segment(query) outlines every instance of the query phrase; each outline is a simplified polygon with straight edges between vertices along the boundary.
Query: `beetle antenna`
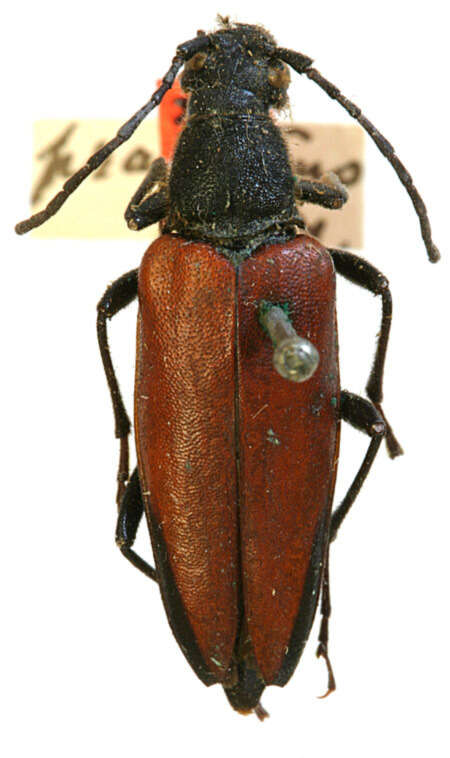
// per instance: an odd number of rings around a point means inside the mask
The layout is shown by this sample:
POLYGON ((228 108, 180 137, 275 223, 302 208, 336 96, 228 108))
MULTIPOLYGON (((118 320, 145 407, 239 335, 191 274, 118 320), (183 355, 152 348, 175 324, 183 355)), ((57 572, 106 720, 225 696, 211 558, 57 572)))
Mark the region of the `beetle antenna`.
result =
POLYGON ((63 185, 62 189, 54 196, 45 209, 18 223, 15 228, 16 233, 21 235, 41 225, 55 215, 68 198, 89 175, 94 171, 120 146, 129 139, 143 120, 161 101, 166 92, 171 88, 181 66, 193 55, 209 45, 209 39, 206 35, 189 41, 178 46, 175 56, 169 69, 163 78, 161 84, 153 94, 148 102, 120 127, 115 137, 107 143, 90 157, 84 166, 69 178, 63 185))
POLYGON ((440 252, 432 240, 430 223, 428 218, 426 206, 414 184, 411 176, 397 156, 393 147, 388 141, 364 115, 359 107, 345 97, 338 88, 322 76, 319 71, 305 64, 308 59, 301 55, 292 51, 280 48, 276 50, 276 55, 293 67, 299 73, 305 73, 307 77, 316 83, 330 98, 335 100, 360 124, 373 140, 380 151, 393 167, 399 179, 409 194, 420 223, 421 233, 430 262, 437 262, 440 258, 440 252), (300 56, 297 66, 296 56, 300 56))

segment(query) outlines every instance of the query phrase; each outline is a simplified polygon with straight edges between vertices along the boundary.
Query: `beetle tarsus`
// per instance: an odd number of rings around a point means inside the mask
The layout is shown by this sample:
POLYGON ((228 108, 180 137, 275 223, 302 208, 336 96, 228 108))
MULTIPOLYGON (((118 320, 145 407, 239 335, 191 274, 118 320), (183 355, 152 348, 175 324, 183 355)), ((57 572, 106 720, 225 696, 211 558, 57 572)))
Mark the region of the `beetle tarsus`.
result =
MULTIPOLYGON (((322 695, 318 696, 318 699, 324 699, 329 696, 332 692, 336 690, 336 682, 333 671, 327 648, 327 644, 321 641, 320 641, 316 652, 316 656, 324 658, 327 667, 328 675, 328 680, 327 691, 322 695)), ((322 619, 322 625, 324 621, 328 621, 328 619, 322 619)))
POLYGON ((262 705, 260 701, 258 703, 254 709, 254 712, 257 717, 261 722, 270 717, 270 715, 262 705))
POLYGON ((319 643, 316 652, 317 658, 323 657, 327 666, 328 676, 328 684, 327 691, 318 698, 322 699, 326 697, 336 689, 336 683, 332 667, 328 653, 329 629, 329 621, 331 613, 330 585, 329 576, 329 554, 327 553, 326 561, 324 569, 322 589, 321 610, 322 619, 319 634, 319 643))

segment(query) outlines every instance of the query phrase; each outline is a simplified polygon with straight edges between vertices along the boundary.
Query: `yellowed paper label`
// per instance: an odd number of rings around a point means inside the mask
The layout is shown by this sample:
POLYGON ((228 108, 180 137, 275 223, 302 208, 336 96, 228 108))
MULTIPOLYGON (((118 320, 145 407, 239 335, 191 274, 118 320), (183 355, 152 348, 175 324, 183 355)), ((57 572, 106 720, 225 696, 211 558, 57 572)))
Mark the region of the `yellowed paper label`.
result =
MULTIPOLYGON (((157 117, 147 119, 140 127, 135 137, 119 149, 71 195, 58 214, 47 223, 32 232, 38 238, 152 239, 160 234, 157 223, 139 233, 129 230, 124 220, 125 209, 153 160, 160 155, 157 117)), ((281 125, 289 149, 294 172, 306 178, 319 179, 325 172, 334 171, 349 189, 349 200, 343 209, 331 211, 308 205, 302 206, 300 212, 307 222, 311 232, 329 246, 346 246, 357 248, 362 246, 363 200, 363 132, 358 126, 318 124, 297 124, 281 125)), ((32 197, 32 213, 42 209, 60 189, 64 181, 86 162, 88 157, 114 136, 122 122, 118 120, 46 120, 35 122, 32 197)))
POLYGON ((349 198, 346 204, 339 210, 328 210, 308 203, 300 207, 300 213, 306 222, 309 230, 326 245, 332 247, 349 247, 359 249, 363 248, 363 188, 364 132, 359 126, 342 124, 293 123, 281 127, 288 146, 294 173, 306 179, 319 180, 323 174, 331 171, 335 173, 348 190, 349 198))

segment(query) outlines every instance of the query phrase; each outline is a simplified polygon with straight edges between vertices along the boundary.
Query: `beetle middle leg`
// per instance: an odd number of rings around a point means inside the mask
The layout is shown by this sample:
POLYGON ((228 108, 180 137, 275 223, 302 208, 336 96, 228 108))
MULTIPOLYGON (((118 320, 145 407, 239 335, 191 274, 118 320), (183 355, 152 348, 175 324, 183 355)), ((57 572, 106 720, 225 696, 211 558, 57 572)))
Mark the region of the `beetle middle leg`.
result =
POLYGON ((391 458, 401 455, 403 451, 394 434, 384 414, 381 404, 383 397, 383 391, 382 387, 385 361, 388 343, 392 314, 392 300, 388 281, 385 276, 369 263, 356 255, 337 249, 329 249, 337 272, 353 283, 358 285, 381 297, 382 301, 382 317, 375 355, 372 367, 366 387, 367 395, 383 418, 386 428, 385 438, 388 451, 391 458))
POLYGON ((130 421, 123 402, 119 386, 112 362, 108 341, 107 330, 107 321, 128 305, 137 297, 138 279, 138 270, 136 269, 125 274, 109 286, 98 304, 97 332, 100 351, 112 402, 115 421, 115 435, 120 441, 120 455, 117 479, 118 483, 116 502, 119 507, 125 491, 125 487, 129 476, 129 460, 128 437, 131 426, 130 421))

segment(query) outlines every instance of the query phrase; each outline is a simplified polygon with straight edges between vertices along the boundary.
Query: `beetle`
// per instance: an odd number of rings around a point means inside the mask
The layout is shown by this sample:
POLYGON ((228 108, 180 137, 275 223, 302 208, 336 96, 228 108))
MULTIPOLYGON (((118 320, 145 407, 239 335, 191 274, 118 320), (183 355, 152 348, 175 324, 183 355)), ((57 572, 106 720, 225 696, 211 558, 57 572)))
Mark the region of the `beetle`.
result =
POLYGON ((137 231, 160 221, 162 234, 147 250, 139 270, 129 272, 109 286, 99 303, 97 327, 101 355, 112 400, 116 435, 119 440, 117 545, 128 560, 158 584, 171 628, 192 669, 207 686, 220 682, 233 709, 266 717, 260 696, 267 685, 285 686, 294 672, 310 632, 320 597, 321 623, 317 653, 328 666, 328 695, 336 686, 328 654, 329 590, 329 548, 368 474, 383 439, 392 458, 403 452, 381 408, 383 376, 393 306, 387 279, 368 262, 347 251, 326 248, 306 230, 296 203, 312 203, 338 210, 347 200, 346 190, 333 174, 312 182, 293 175, 281 136, 268 111, 286 106, 290 68, 312 80, 361 124, 393 167, 413 201, 430 261, 438 261, 425 205, 394 149, 353 103, 315 69, 307 56, 278 46, 266 29, 222 19, 215 33, 202 33, 178 47, 172 64, 152 98, 62 188, 45 209, 15 227, 20 235, 41 224, 57 212, 73 191, 127 139, 172 86, 182 66, 181 85, 189 97, 187 113, 170 169, 164 160, 157 158, 124 212, 129 227, 137 231), (381 297, 382 319, 365 398, 340 389, 335 306, 335 273, 381 297), (108 345, 107 322, 137 297, 139 301, 135 395, 135 424, 138 467, 129 474, 128 441, 131 426, 120 392, 108 345), (341 504, 332 512, 341 419, 370 437, 366 454, 341 504), (151 567, 132 548, 145 511, 156 565, 151 567))

